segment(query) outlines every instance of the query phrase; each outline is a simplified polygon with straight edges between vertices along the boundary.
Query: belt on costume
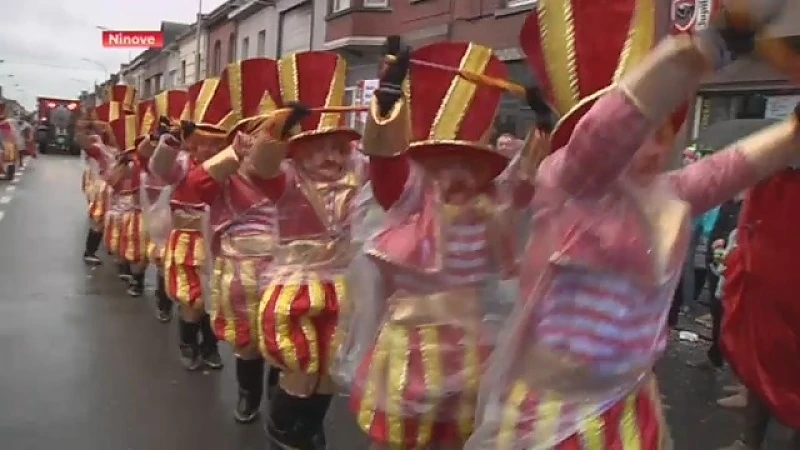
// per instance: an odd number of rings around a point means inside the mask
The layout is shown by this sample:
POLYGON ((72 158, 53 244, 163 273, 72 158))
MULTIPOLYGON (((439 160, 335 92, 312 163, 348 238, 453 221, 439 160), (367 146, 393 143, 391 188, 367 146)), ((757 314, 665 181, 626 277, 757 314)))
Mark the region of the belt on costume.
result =
POLYGON ((389 297, 390 320, 395 323, 414 324, 443 324, 466 321, 470 322, 481 319, 482 309, 480 291, 476 288, 459 288, 427 294, 409 293, 405 291, 399 291, 389 297))

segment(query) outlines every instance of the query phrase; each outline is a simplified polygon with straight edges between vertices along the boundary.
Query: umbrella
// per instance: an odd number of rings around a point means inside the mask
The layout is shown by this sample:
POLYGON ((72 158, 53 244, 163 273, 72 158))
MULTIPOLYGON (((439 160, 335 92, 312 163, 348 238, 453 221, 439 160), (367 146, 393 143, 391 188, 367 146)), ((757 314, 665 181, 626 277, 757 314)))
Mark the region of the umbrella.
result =
POLYGON ((702 131, 694 142, 698 150, 704 154, 716 151, 725 148, 738 141, 779 121, 775 119, 736 119, 716 123, 702 131))

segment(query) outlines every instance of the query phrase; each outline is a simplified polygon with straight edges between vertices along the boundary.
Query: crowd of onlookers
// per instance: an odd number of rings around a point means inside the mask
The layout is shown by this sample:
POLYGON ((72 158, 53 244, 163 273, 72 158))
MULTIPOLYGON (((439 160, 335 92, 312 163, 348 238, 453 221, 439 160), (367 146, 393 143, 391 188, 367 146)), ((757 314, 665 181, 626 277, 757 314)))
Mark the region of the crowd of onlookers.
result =
MULTIPOLYGON (((669 326, 674 329, 680 328, 679 319, 685 312, 701 310, 698 305, 707 306, 709 312, 694 319, 697 324, 711 329, 710 344, 705 355, 698 360, 687 361, 690 366, 706 370, 718 370, 725 365, 720 343, 723 309, 722 295, 724 287, 725 256, 736 245, 736 228, 744 193, 739 196, 709 211, 695 220, 692 244, 694 251, 689 251, 689 258, 684 267, 684 273, 674 295, 673 303, 669 315, 669 326)), ((734 408, 745 407, 747 394, 743 386, 737 384, 725 388, 730 395, 717 401, 720 406, 734 408)), ((683 152, 683 164, 690 164, 703 155, 691 147, 683 152)), ((693 314, 686 314, 687 320, 693 314)))

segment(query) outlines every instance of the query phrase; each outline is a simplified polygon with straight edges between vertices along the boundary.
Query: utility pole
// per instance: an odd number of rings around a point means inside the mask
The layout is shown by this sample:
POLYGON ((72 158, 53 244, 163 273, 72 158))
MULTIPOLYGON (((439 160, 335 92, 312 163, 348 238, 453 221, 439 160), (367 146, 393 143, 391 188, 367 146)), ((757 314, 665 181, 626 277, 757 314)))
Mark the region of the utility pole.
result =
POLYGON ((195 82, 200 81, 201 77, 201 45, 202 31, 201 33, 203 19, 202 8, 202 0, 198 0, 198 10, 196 24, 196 31, 195 35, 196 39, 196 47, 195 70, 195 82))

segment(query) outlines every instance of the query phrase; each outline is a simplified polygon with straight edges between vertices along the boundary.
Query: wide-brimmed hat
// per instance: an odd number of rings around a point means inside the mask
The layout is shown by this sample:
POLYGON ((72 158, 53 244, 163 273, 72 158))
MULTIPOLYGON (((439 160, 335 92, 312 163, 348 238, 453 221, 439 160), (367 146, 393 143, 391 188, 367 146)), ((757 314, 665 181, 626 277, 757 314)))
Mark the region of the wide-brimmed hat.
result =
MULTIPOLYGON (((576 125, 602 95, 614 88, 624 75, 643 60, 657 42, 657 0, 608 0, 600 6, 588 6, 578 0, 539 0, 536 10, 526 19, 520 34, 520 45, 544 90, 548 93, 553 106, 560 117, 551 135, 553 152, 563 147, 569 140, 576 125), (598 24, 602 24, 602 37, 598 39, 598 24)), ((685 120, 686 108, 682 107, 674 116, 671 125, 675 133, 685 120)))
POLYGON ((408 153, 410 157, 417 159, 438 155, 456 155, 487 169, 488 181, 502 173, 510 159, 496 151, 489 143, 493 124, 503 92, 496 88, 472 82, 460 76, 454 71, 444 70, 440 67, 451 67, 477 74, 502 79, 507 77, 505 65, 493 53, 491 48, 472 43, 437 43, 420 48, 412 52, 411 58, 416 62, 425 62, 430 64, 412 63, 408 78, 408 92, 412 138, 408 153))

